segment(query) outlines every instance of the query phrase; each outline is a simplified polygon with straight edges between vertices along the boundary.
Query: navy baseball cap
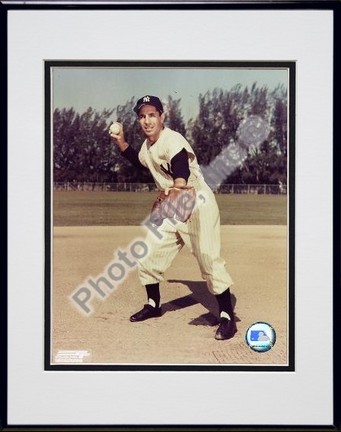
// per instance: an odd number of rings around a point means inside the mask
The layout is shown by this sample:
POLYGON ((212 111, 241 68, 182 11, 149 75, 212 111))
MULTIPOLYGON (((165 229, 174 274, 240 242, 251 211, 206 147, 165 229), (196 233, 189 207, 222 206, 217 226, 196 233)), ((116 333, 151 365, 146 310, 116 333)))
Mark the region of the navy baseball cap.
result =
POLYGON ((163 106, 159 98, 155 96, 147 95, 138 100, 135 107, 134 108, 135 113, 138 114, 140 109, 145 105, 149 105, 153 106, 162 114, 164 110, 163 111, 163 106))

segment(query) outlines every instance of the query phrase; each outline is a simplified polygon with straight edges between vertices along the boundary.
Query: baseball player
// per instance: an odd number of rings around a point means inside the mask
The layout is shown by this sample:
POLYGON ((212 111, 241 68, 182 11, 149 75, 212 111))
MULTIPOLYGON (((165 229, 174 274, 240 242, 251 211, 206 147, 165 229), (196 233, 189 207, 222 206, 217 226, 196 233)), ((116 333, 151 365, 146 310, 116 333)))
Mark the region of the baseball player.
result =
POLYGON ((164 280, 163 276, 177 254, 184 245, 188 246, 196 258, 209 291, 214 295, 218 303, 220 318, 219 325, 214 338, 224 340, 232 338, 237 331, 234 313, 232 305, 230 288, 233 282, 225 267, 225 263, 220 254, 220 215, 214 194, 205 181, 201 172, 193 149, 182 135, 165 126, 165 113, 160 99, 156 96, 146 95, 138 100, 134 109, 143 132, 146 138, 138 153, 125 141, 123 127, 117 134, 111 133, 123 156, 127 159, 136 167, 142 169, 147 168, 154 178, 157 188, 167 196, 173 191, 191 188, 195 191, 197 198, 197 204, 188 220, 184 222, 168 218, 163 219, 157 228, 157 237, 152 229, 148 231, 146 239, 149 253, 139 262, 138 270, 141 283, 146 287, 147 302, 142 309, 130 317, 130 321, 137 322, 161 316, 160 294, 159 283, 164 280))

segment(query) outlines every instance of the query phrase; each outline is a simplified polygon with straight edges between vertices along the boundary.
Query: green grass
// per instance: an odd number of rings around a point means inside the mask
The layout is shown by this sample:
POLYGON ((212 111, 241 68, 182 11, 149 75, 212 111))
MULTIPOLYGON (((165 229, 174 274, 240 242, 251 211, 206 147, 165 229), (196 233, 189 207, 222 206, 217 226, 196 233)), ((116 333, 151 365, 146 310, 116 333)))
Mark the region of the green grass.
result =
POLYGON ((285 225, 287 222, 287 197, 284 195, 265 195, 243 194, 218 194, 216 197, 220 210, 222 225, 285 225))
MULTIPOLYGON (((53 226, 88 226, 97 225, 104 226, 127 225, 139 225, 147 217, 157 193, 152 192, 148 193, 128 192, 88 192, 54 191, 53 196, 53 226)), ((222 225, 286 225, 287 196, 272 195, 242 195, 222 194, 216 196, 220 211, 222 225)))

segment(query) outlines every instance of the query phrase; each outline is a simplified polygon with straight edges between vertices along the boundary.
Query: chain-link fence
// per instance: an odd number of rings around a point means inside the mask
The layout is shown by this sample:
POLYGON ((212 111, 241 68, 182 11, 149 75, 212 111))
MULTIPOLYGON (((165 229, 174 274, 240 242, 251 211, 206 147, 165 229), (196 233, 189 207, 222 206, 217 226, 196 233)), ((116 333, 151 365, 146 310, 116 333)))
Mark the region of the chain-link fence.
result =
MULTIPOLYGON (((54 185, 54 190, 59 191, 96 191, 119 192, 150 192, 157 191, 155 184, 151 183, 101 183, 79 182, 56 182, 54 185)), ((224 184, 212 189, 216 192, 214 193, 231 194, 278 194, 282 195, 287 193, 287 186, 283 184, 224 184)))
POLYGON ((97 191, 120 192, 149 192, 158 190, 157 189, 154 183, 109 183, 75 182, 55 182, 54 185, 54 190, 73 191, 97 191))
POLYGON ((222 184, 217 189, 217 193, 230 194, 285 194, 287 193, 287 189, 286 185, 278 184, 246 184, 248 185, 242 184, 222 184))

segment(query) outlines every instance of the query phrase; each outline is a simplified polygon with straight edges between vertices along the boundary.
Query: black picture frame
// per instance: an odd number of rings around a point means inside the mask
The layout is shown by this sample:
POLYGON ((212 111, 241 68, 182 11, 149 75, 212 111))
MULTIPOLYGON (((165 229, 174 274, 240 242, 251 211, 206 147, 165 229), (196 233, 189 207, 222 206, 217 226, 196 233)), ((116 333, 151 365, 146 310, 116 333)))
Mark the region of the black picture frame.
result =
MULTIPOLYGON (((1 56, 6 62, 9 56, 7 45, 8 11, 14 10, 21 11, 27 11, 41 9, 71 10, 94 9, 102 10, 119 8, 124 9, 176 9, 193 10, 200 8, 207 10, 231 9, 252 10, 271 10, 279 8, 283 10, 326 10, 333 11, 334 17, 334 48, 333 87, 334 91, 333 136, 333 227, 333 332, 333 423, 329 425, 312 424, 308 425, 254 425, 250 424, 236 425, 180 425, 176 424, 172 425, 114 425, 59 425, 53 424, 37 425, 25 424, 17 425, 8 423, 8 374, 7 345, 10 337, 7 320, 8 314, 7 305, 8 293, 5 289, 1 291, 3 311, 1 315, 1 344, 4 349, 1 356, 1 376, 3 384, 1 388, 1 429, 6 431, 17 430, 90 430, 98 431, 113 430, 139 430, 143 431, 152 430, 224 430, 228 431, 267 430, 277 431, 300 430, 340 430, 340 416, 339 412, 340 402, 339 394, 340 370, 337 354, 338 332, 340 325, 339 311, 340 307, 340 244, 340 153, 338 145, 340 138, 340 125, 338 111, 338 107, 340 96, 340 84, 337 78, 340 74, 340 49, 339 45, 340 35, 340 3, 335 1, 324 1, 256 2, 235 4, 227 2, 205 2, 197 4, 174 2, 176 4, 148 4, 143 2, 133 5, 126 2, 120 5, 114 3, 98 4, 91 4, 84 2, 72 2, 68 5, 54 5, 43 2, 19 4, 8 0, 0 5, 0 28, 2 33, 1 56)), ((7 72, 5 68, 3 78, 0 85, 2 94, 1 113, 2 124, 1 133, 4 141, 11 145, 7 125, 8 111, 7 102, 7 72)), ((7 151, 5 150, 3 160, 4 165, 1 171, 5 181, 0 183, 4 186, 8 182, 6 161, 7 151)), ((9 290, 6 271, 2 277, 9 290)), ((3 239, 7 238, 7 226, 5 222, 3 239)), ((7 198, 7 188, 4 188, 4 194, 7 198)))

